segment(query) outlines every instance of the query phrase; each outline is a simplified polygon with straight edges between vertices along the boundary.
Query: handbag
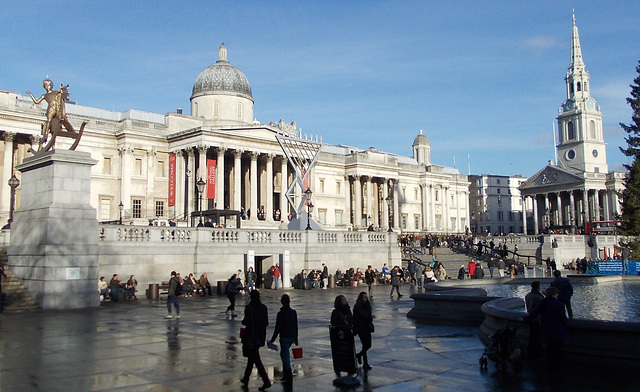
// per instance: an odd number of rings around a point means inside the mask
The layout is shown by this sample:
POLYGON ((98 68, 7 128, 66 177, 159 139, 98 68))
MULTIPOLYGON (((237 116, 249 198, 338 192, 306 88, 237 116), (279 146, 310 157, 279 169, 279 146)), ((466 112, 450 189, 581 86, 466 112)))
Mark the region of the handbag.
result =
POLYGON ((371 333, 375 332, 375 328, 373 323, 371 321, 369 324, 369 330, 371 333))

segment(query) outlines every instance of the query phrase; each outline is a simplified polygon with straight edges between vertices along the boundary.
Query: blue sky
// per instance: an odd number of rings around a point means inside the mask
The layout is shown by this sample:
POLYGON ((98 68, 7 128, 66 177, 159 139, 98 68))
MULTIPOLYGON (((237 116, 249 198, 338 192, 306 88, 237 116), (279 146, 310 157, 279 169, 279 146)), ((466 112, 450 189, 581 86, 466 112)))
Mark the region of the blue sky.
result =
POLYGON ((609 168, 619 170, 627 160, 618 150, 626 136, 617 123, 631 121, 631 110, 626 102, 640 57, 640 1, 494 1, 307 1, 22 1, 0 1, 0 90, 40 92, 43 77, 70 84, 71 98, 82 105, 120 111, 135 109, 163 114, 183 107, 187 114, 192 86, 199 73, 217 60, 220 43, 227 45, 229 61, 244 72, 251 84, 255 101, 254 114, 259 122, 296 121, 302 132, 322 135, 324 142, 380 150, 410 156, 413 140, 421 128, 431 142, 433 163, 456 167, 466 175, 470 156, 471 174, 533 175, 553 157, 553 128, 558 109, 566 97, 564 79, 570 59, 570 37, 574 7, 585 62, 591 77, 591 94, 602 107, 609 168))

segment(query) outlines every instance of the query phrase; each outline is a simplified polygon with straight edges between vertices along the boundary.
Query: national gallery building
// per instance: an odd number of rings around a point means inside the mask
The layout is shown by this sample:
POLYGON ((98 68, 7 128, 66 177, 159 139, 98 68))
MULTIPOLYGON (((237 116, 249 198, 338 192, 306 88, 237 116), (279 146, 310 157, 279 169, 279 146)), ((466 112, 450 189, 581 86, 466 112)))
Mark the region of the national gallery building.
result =
MULTIPOLYGON (((413 157, 400 156, 371 149, 363 150, 337 144, 325 144, 318 135, 303 134, 295 122, 261 124, 254 120, 252 91, 247 77, 227 60, 227 49, 223 43, 216 63, 204 69, 196 79, 192 89, 190 115, 181 112, 160 114, 132 110, 118 112, 66 103, 67 116, 74 128, 79 130, 81 122, 87 123, 77 150, 89 152, 98 163, 91 169, 91 205, 95 208, 98 221, 139 225, 164 224, 175 218, 179 225, 192 225, 191 213, 206 210, 242 213, 241 226, 251 228, 277 228, 301 211, 306 211, 303 187, 311 190, 312 218, 324 230, 363 230, 372 225, 387 231, 390 222, 394 230, 406 232, 463 233, 469 224, 469 181, 457 169, 431 164, 430 141, 420 132, 413 142, 413 157), (287 153, 278 138, 284 138, 292 145, 315 149, 315 155, 306 157, 309 173, 301 172, 296 165, 296 148, 287 153), (301 175, 305 181, 293 187, 301 175)), ((13 204, 20 209, 20 173, 14 169, 38 146, 47 104, 35 104, 33 98, 14 92, 0 90, 0 163, 0 225, 5 225, 10 218, 13 204)), ((57 138, 56 149, 68 149, 72 140, 57 138)), ((236 219, 223 219, 214 223, 230 227, 236 227, 236 219)))

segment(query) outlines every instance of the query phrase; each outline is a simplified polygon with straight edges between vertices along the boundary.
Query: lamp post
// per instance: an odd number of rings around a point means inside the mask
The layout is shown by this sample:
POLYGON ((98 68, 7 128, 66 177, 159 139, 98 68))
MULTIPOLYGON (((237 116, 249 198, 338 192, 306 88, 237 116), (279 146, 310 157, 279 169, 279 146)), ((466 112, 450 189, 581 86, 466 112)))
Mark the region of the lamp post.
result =
POLYGON ((306 201, 307 207, 308 216, 306 229, 304 230, 311 230, 310 220, 311 218, 311 212, 314 206, 311 202, 311 197, 313 192, 308 187, 304 192, 304 197, 306 201))
POLYGON ((202 221, 202 205, 201 207, 202 201, 202 195, 204 191, 204 189, 206 185, 205 181, 201 178, 196 182, 197 191, 199 195, 199 198, 198 209, 200 213, 200 220, 199 222, 201 225, 202 221))
POLYGON ((119 208, 119 224, 122 225, 123 223, 123 213, 124 205, 122 201, 121 200, 118 206, 119 208))
POLYGON ((20 185, 20 182, 14 173, 8 181, 8 185, 9 185, 11 189, 10 200, 10 214, 9 219, 6 226, 4 227, 10 228, 13 219, 15 204, 15 192, 16 188, 20 185))
POLYGON ((389 194, 385 200, 387 204, 388 208, 388 232, 393 232, 392 227, 392 214, 391 207, 393 203, 393 199, 389 194))

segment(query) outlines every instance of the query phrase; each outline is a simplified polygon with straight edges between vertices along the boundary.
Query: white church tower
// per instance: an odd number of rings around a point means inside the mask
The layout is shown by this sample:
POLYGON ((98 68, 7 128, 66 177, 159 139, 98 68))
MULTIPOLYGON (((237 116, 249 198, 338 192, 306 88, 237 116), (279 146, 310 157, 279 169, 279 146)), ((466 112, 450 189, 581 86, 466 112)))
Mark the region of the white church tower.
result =
POLYGON ((590 96, 590 76, 583 61, 578 30, 575 21, 574 14, 571 38, 571 59, 565 80, 567 98, 559 109, 558 122, 558 143, 557 148, 558 152, 559 166, 583 172, 608 173, 608 169, 606 157, 606 144, 603 139, 602 120, 602 115, 595 99, 590 96))

